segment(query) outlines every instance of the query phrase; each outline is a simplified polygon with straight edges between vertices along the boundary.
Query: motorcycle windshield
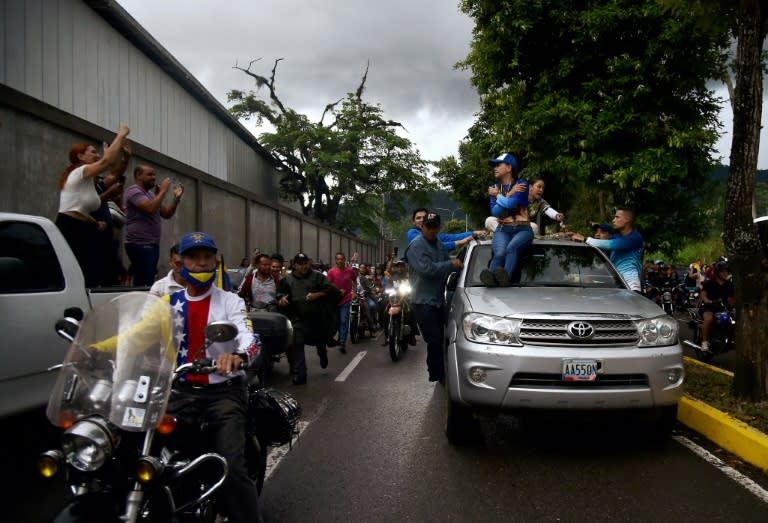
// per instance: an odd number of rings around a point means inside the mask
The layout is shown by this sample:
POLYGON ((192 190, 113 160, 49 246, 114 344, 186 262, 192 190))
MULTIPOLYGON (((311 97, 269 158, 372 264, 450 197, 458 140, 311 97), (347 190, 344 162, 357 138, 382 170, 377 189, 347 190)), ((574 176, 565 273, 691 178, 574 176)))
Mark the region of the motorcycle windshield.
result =
POLYGON ((162 417, 169 397, 176 360, 181 322, 167 301, 145 293, 134 292, 121 295, 91 310, 80 324, 77 334, 67 353, 48 403, 47 416, 54 425, 66 428, 80 418, 96 414, 103 416, 122 429, 129 431, 144 431, 155 427, 162 417))

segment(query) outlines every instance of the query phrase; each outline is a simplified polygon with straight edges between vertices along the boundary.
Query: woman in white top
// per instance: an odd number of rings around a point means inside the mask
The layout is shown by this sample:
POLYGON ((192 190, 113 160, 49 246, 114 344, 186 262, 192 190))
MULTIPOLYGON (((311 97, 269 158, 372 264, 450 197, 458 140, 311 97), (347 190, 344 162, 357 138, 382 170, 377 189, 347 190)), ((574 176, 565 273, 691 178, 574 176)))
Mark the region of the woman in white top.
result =
POLYGON ((60 201, 56 224, 69 244, 82 269, 87 285, 92 285, 97 272, 92 268, 99 258, 90 251, 98 244, 96 240, 97 234, 106 228, 106 223, 95 219, 89 214, 100 207, 101 201, 94 185, 98 175, 108 171, 119 162, 124 141, 129 132, 128 126, 121 126, 113 143, 104 147, 104 155, 100 156, 96 149, 90 144, 80 143, 73 145, 69 153, 70 166, 61 174, 59 181, 60 201))

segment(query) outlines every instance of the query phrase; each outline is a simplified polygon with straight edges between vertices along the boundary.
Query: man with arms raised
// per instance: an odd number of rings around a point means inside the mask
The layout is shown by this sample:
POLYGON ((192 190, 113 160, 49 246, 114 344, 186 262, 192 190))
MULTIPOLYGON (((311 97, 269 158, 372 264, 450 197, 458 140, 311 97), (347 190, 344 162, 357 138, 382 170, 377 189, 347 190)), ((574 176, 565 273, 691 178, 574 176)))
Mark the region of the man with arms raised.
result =
MULTIPOLYGON (((473 236, 484 236, 486 231, 467 231, 459 233, 439 233, 438 238, 449 252, 457 247, 465 244, 471 240, 473 236)), ((413 211, 412 218, 413 227, 407 231, 407 243, 409 244, 421 234, 423 220, 428 213, 427 208, 419 208, 413 211)))
POLYGON ((631 290, 641 293, 641 284, 640 275, 642 271, 642 255, 644 243, 641 235, 634 228, 635 213, 629 209, 617 208, 612 223, 615 234, 609 239, 588 238, 575 232, 570 237, 575 241, 581 241, 610 253, 610 260, 625 280, 631 290))

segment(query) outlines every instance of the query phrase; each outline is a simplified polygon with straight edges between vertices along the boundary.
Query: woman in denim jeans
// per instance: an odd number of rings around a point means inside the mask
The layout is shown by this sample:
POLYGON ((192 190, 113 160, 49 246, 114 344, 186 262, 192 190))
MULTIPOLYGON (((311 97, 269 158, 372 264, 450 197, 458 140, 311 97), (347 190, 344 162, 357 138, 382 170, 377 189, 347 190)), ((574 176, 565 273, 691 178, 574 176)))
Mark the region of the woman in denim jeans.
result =
POLYGON ((484 270, 480 276, 481 281, 487 286, 509 285, 517 265, 519 254, 533 242, 533 235, 527 210, 528 204, 528 183, 524 180, 515 180, 515 174, 519 167, 517 160, 511 153, 505 153, 488 162, 494 169, 494 174, 498 182, 489 188, 491 214, 498 219, 498 225, 494 232, 492 243, 493 256, 488 270, 484 270))

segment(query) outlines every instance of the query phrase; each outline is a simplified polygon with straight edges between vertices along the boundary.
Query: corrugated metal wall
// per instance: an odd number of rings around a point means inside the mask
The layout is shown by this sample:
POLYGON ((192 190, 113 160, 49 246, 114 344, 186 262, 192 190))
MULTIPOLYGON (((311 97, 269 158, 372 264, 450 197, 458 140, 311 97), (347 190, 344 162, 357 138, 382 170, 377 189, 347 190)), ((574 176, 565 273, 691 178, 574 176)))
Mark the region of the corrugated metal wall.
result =
POLYGON ((236 135, 218 118, 203 106, 170 76, 115 30, 99 15, 80 0, 0 0, 0 82, 19 91, 107 129, 116 130, 123 122, 131 128, 130 139, 211 175, 273 199, 278 199, 272 168, 263 157, 236 135))
POLYGON ((169 55, 158 60, 157 46, 147 54, 141 49, 159 45, 139 27, 128 24, 130 40, 117 29, 111 16, 122 18, 122 9, 111 2, 89 2, 81 0, 0 0, 0 92, 0 153, 5 159, 0 165, 0 210, 55 217, 58 201, 55 181, 66 165, 66 153, 75 142, 108 140, 122 122, 130 126, 135 155, 128 172, 140 161, 158 165, 158 179, 169 176, 186 184, 185 198, 174 218, 163 222, 163 253, 182 233, 200 228, 215 235, 230 265, 235 265, 256 246, 267 252, 281 251, 288 259, 301 249, 315 259, 332 264, 335 251, 360 252, 362 259, 376 261, 377 248, 310 220, 278 203, 277 172, 248 133, 225 110, 200 86, 189 91, 189 84, 183 76, 188 73, 169 55))

